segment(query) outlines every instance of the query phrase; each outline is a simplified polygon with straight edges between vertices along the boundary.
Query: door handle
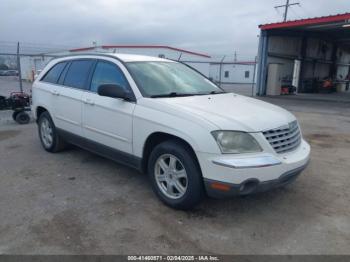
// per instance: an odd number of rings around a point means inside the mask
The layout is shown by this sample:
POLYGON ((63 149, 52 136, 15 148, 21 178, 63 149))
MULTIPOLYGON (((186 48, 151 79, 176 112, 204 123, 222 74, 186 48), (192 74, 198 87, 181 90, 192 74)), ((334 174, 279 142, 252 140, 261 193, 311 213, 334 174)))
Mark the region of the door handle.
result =
POLYGON ((56 90, 54 90, 53 89, 52 94, 58 96, 59 94, 60 93, 56 90))
POLYGON ((82 102, 84 102, 84 104, 94 105, 95 104, 94 101, 93 101, 90 99, 86 99, 82 102))

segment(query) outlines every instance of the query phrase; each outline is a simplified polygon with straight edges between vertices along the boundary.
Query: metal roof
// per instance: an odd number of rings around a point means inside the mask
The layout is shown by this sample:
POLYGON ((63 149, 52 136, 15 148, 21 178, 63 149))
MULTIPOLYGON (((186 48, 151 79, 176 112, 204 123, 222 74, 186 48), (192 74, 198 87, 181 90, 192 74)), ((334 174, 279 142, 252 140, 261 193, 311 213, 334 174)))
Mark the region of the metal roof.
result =
MULTIPOLYGON (((96 46, 100 48, 106 49, 117 48, 156 48, 169 49, 175 51, 181 52, 189 54, 203 57, 207 58, 211 58, 209 55, 201 53, 191 51, 183 49, 177 48, 172 47, 163 45, 104 45, 100 46, 96 46)), ((90 47, 87 47, 71 49, 68 51, 72 52, 87 51, 93 50, 97 47, 94 46, 90 47)))
POLYGON ((304 19, 281 22, 259 25, 260 30, 281 29, 286 28, 299 27, 315 25, 331 23, 339 22, 350 23, 350 13, 345 13, 341 14, 327 16, 317 17, 304 19))

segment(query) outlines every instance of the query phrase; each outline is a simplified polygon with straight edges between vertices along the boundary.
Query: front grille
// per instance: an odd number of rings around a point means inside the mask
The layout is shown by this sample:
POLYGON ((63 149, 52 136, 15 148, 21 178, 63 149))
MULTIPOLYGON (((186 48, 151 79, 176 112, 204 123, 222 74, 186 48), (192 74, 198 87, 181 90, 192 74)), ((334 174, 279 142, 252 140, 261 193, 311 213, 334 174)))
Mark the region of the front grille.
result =
POLYGON ((301 135, 299 127, 297 121, 293 121, 287 125, 282 127, 277 128, 265 131, 263 133, 265 137, 277 153, 283 153, 291 151, 298 147, 301 142, 301 135))

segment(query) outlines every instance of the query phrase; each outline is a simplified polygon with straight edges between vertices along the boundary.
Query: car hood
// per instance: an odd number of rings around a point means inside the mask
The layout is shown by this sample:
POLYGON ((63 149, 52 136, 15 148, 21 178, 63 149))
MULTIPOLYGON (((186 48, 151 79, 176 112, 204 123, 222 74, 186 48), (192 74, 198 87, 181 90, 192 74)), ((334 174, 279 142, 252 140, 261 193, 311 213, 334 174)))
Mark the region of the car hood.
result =
POLYGON ((176 108, 181 111, 203 118, 215 125, 220 129, 225 130, 236 130, 250 132, 258 132, 282 126, 287 124, 296 118, 289 112, 277 106, 255 99, 231 93, 226 93, 224 94, 198 96, 181 97, 167 98, 156 98, 159 103, 170 106, 174 109, 176 108))

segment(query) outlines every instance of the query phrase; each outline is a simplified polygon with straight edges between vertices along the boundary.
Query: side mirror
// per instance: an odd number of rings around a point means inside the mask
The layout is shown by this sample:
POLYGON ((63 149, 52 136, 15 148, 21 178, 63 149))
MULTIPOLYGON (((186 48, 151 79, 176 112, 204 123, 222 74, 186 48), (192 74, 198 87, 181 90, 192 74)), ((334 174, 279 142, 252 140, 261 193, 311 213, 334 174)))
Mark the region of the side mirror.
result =
POLYGON ((126 100, 131 100, 131 97, 129 93, 124 90, 124 88, 116 84, 104 84, 99 86, 97 91, 98 95, 103 96, 114 98, 120 98, 126 100))

